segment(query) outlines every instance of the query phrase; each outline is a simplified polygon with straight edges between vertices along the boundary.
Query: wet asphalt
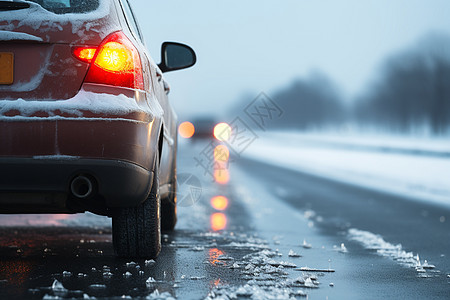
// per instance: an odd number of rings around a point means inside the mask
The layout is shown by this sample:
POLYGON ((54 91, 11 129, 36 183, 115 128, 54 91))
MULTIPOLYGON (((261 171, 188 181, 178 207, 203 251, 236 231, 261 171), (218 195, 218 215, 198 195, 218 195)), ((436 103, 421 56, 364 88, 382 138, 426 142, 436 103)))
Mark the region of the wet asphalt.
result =
POLYGON ((213 173, 199 165, 195 158, 204 150, 205 142, 180 145, 178 168, 180 181, 179 192, 179 221, 174 232, 163 232, 161 254, 155 261, 140 259, 122 259, 115 257, 112 248, 110 219, 89 214, 61 216, 49 215, 25 215, 0 216, 0 299, 120 299, 124 298, 161 299, 198 299, 226 297, 233 299, 247 299, 252 297, 310 299, 448 299, 450 292, 450 211, 445 208, 334 182, 255 161, 236 158, 227 166, 226 174, 217 174, 224 183, 218 183, 213 173), (393 245, 401 244, 403 250, 419 255, 436 267, 424 274, 392 257, 386 256, 351 239, 348 234, 351 228, 375 233, 393 245), (216 196, 221 196, 220 202, 212 203, 216 196))

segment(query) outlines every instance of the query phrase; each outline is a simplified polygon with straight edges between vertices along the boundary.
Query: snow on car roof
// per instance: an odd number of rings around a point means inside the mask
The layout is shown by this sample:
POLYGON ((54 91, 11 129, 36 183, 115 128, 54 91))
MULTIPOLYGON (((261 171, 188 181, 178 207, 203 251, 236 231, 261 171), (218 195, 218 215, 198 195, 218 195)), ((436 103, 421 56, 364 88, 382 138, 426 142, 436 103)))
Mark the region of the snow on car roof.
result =
POLYGON ((75 13, 57 14, 46 9, 34 2, 30 1, 24 1, 30 4, 30 8, 11 11, 0 11, 0 29, 5 30, 12 30, 18 27, 25 26, 31 27, 35 30, 39 28, 52 28, 71 23, 73 27, 73 33, 75 33, 84 25, 89 27, 89 22, 101 19, 107 16, 110 12, 111 1, 107 0, 99 0, 99 5, 97 9, 86 13, 75 13))
POLYGON ((48 10, 58 14, 77 13, 85 13, 96 10, 99 6, 99 0, 26 0, 26 2, 34 2, 40 5, 44 8, 48 10))

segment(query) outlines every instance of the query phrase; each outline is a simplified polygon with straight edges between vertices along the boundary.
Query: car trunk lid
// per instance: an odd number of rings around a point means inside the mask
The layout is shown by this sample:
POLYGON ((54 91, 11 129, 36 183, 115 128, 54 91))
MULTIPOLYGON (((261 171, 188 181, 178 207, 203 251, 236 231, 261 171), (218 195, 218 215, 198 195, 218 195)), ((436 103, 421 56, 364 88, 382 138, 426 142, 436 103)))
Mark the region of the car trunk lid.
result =
POLYGON ((0 1, 0 99, 5 100, 19 99, 32 100, 60 100, 72 98, 80 89, 89 67, 88 63, 81 62, 72 55, 72 50, 74 46, 90 45, 97 46, 109 34, 120 29, 118 18, 113 9, 113 1, 101 0, 95 10, 85 13, 55 13, 33 2, 22 2, 0 1))

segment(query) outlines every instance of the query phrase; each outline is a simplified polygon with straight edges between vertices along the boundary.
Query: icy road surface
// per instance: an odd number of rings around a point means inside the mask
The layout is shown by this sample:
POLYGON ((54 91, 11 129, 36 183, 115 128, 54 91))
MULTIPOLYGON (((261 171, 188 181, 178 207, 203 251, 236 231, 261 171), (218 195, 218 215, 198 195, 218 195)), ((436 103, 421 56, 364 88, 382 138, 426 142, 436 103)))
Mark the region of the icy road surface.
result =
POLYGON ((193 158, 203 151, 206 143, 182 144, 179 150, 180 195, 179 222, 174 233, 163 233, 163 249, 157 261, 114 258, 111 241, 111 219, 88 214, 72 215, 25 215, 0 216, 0 299, 102 299, 140 298, 145 299, 297 299, 390 299, 447 299, 450 294, 450 212, 447 208, 346 184, 249 159, 237 158, 229 164, 229 182, 215 183, 210 174, 197 165, 193 158))

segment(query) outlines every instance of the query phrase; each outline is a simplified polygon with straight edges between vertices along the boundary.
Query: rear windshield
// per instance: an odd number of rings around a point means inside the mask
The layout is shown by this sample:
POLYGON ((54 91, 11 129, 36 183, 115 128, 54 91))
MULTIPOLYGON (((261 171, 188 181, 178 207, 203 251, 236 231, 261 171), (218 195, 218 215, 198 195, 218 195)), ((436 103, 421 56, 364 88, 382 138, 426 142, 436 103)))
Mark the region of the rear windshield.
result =
POLYGON ((50 11, 58 14, 77 13, 85 13, 90 12, 96 10, 99 6, 99 0, 28 0, 28 1, 34 2, 40 5, 44 8, 50 11))

